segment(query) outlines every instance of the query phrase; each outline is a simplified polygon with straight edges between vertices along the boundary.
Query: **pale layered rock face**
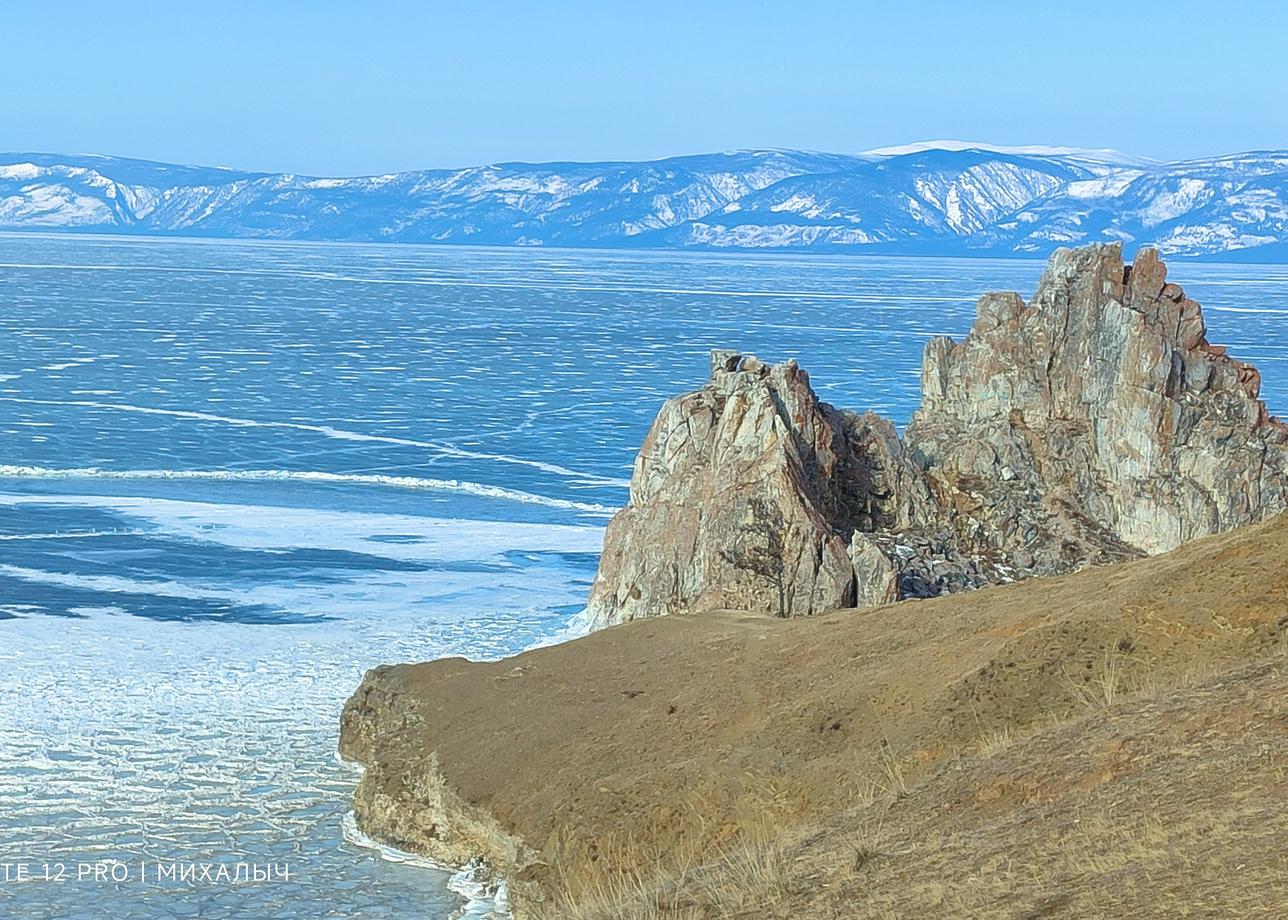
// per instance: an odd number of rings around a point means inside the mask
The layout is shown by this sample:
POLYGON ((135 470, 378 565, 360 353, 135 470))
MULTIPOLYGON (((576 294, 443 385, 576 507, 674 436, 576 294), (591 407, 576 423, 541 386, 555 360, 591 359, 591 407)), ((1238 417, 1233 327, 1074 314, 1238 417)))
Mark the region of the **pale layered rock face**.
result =
POLYGON ((588 607, 593 627, 670 613, 734 607, 789 616, 939 594, 1165 551, 1191 538, 1246 524, 1284 509, 1288 496, 1288 431, 1258 401, 1259 374, 1207 342, 1200 308, 1172 283, 1153 250, 1143 250, 1129 269, 1117 244, 1057 251, 1028 305, 1017 294, 989 294, 980 299, 976 324, 961 343, 940 337, 928 343, 922 375, 923 401, 903 440, 885 419, 838 410, 819 400, 795 361, 773 367, 732 352, 713 352, 711 379, 701 390, 667 401, 636 460, 629 503, 610 524, 588 607))
POLYGON ((662 408, 635 463, 629 503, 610 523, 588 608, 594 626, 669 613, 720 608, 762 610, 781 615, 806 615, 855 603, 855 579, 848 541, 855 529, 894 528, 910 524, 929 498, 919 473, 909 461, 892 425, 877 417, 842 413, 819 400, 795 361, 773 366, 730 352, 714 352, 710 382, 699 391, 669 400, 662 408))
POLYGON ((1285 430, 1258 401, 1259 374, 1207 342, 1200 307, 1166 279, 1166 270, 1152 249, 1141 250, 1135 264, 1125 268, 1119 243, 1055 252, 1029 304, 1013 294, 989 294, 980 299, 975 327, 960 344, 941 337, 928 344, 922 375, 923 401, 905 437, 936 495, 943 497, 965 547, 1020 559, 1038 572, 1059 572, 1078 565, 1170 550, 1187 540, 1255 521, 1285 508, 1285 430))

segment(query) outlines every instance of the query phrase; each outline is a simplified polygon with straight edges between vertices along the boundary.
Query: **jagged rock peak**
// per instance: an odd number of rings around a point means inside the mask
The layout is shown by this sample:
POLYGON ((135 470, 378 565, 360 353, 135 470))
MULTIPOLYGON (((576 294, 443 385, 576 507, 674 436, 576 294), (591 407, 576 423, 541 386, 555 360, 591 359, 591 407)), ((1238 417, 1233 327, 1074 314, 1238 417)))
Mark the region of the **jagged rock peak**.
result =
POLYGON ((610 523, 588 608, 593 625, 604 625, 645 616, 722 607, 761 610, 782 615, 805 615, 855 603, 855 577, 848 544, 855 529, 906 526, 928 497, 891 424, 881 418, 840 412, 817 398, 806 373, 793 361, 772 365, 733 351, 714 351, 710 381, 698 391, 665 402, 636 459, 628 504, 610 523))
POLYGON ((1166 278, 1166 269, 1153 249, 1141 249, 1133 266, 1124 265, 1120 243, 1056 251, 1027 305, 1015 294, 987 294, 979 300, 977 321, 962 343, 939 337, 927 345, 922 378, 923 399, 905 438, 938 495, 952 495, 960 511, 956 525, 968 543, 1005 551, 1031 553, 1042 562, 1041 571, 1063 570, 1078 561, 1094 562, 1169 550, 1189 539, 1254 521, 1285 507, 1285 430, 1258 398, 1260 374, 1207 341, 1201 308, 1166 278))
POLYGON ((701 390, 666 401, 636 460, 628 505, 610 523, 588 608, 595 627, 646 616, 726 607, 792 615, 938 594, 1169 550, 1184 541, 1258 520, 1288 507, 1288 428, 1269 416, 1259 398, 1258 372, 1208 342, 1200 307, 1171 282, 1155 251, 1145 248, 1128 267, 1117 243, 1055 252, 1030 302, 1011 292, 981 296, 974 326, 961 343, 940 336, 927 344, 922 375, 923 400, 902 440, 887 419, 842 411, 820 401, 795 361, 771 365, 735 351, 713 351, 710 379, 701 390))

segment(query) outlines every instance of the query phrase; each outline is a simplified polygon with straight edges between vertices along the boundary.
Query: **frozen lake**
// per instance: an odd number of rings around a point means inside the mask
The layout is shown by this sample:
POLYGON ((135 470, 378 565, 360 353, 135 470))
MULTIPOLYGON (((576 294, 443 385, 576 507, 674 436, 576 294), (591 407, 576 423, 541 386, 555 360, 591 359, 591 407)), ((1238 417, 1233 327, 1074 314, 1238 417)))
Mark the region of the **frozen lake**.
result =
MULTIPOLYGON (((448 655, 499 657, 559 632, 584 602, 607 516, 624 501, 632 457, 663 398, 703 382, 710 347, 735 347, 772 360, 797 357, 827 401, 907 420, 916 404, 921 351, 929 335, 966 333, 980 292, 1034 289, 1041 262, 545 251, 0 236, 0 709, 0 863, 67 866, 64 878, 0 882, 0 915, 26 917, 448 917, 462 906, 441 872, 387 861, 342 833, 354 774, 334 758, 340 708, 369 666, 448 655), (155 863, 289 865, 289 878, 249 884, 136 876, 155 863), (80 864, 133 866, 129 879, 77 877, 80 864)), ((1204 306, 1212 339, 1261 369, 1270 411, 1288 412, 1288 267, 1174 263, 1170 275, 1204 306)))

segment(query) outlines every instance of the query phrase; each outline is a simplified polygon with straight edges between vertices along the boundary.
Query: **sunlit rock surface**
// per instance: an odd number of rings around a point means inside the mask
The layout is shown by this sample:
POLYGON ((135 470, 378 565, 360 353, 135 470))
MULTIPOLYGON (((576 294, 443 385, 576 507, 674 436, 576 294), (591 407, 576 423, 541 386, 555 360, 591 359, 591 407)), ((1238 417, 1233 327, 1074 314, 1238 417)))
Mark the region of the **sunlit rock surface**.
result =
POLYGON ((1055 252, 1030 302, 1013 293, 984 294, 973 329, 961 343, 938 337, 927 344, 922 375, 923 401, 903 439, 884 418, 841 411, 819 400, 796 362, 772 366, 733 352, 713 351, 711 378, 702 389, 666 402, 636 460, 629 504, 611 522, 589 604, 591 625, 602 626, 648 616, 732 607, 797 617, 836 607, 871 606, 906 597, 925 597, 1166 551, 1187 540, 1259 520, 1288 505, 1288 429, 1265 412, 1258 371, 1207 342, 1200 307, 1172 282, 1154 250, 1142 250, 1134 266, 1125 266, 1119 243, 1055 252))
POLYGON ((941 337, 928 344, 923 370, 923 402, 907 431, 908 448, 919 458, 936 493, 953 498, 958 530, 968 545, 1032 555, 1043 572, 1060 571, 1084 561, 1100 562, 1133 554, 1166 552, 1187 540, 1255 521, 1285 507, 1285 426, 1269 417, 1259 397, 1260 374, 1207 342, 1200 307, 1166 279, 1166 270, 1153 250, 1142 250, 1133 266, 1124 266, 1120 244, 1056 252, 1028 305, 1012 294, 985 295, 972 331, 960 344, 941 337))

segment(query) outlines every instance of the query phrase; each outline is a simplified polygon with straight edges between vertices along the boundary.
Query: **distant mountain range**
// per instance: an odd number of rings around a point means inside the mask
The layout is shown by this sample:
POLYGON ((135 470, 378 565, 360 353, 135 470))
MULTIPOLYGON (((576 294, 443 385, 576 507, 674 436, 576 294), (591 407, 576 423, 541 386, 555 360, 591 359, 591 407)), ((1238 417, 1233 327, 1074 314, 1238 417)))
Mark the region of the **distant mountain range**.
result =
POLYGON ((753 150, 637 162, 506 164, 351 178, 321 178, 82 155, 0 154, 0 230, 39 230, 242 238, 588 247, 635 247, 1014 256, 1044 255, 1055 247, 1105 239, 1156 244, 1168 256, 1288 262, 1288 151, 1262 151, 1163 164, 1107 150, 992 146, 941 140, 850 155, 783 150, 753 150))

